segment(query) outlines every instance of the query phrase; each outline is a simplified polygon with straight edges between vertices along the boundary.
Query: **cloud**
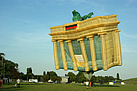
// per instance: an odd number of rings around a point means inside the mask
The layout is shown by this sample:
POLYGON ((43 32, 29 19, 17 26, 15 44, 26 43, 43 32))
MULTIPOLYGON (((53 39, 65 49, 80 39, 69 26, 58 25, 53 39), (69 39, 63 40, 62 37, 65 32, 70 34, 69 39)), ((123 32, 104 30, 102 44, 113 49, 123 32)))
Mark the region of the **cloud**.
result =
POLYGON ((121 48, 123 49, 122 52, 133 53, 137 54, 136 50, 129 47, 127 48, 121 48))
POLYGON ((121 34, 125 36, 126 37, 130 38, 137 39, 137 34, 136 36, 128 34, 122 32, 121 34))
POLYGON ((127 0, 126 4, 125 5, 126 7, 129 6, 137 1, 137 0, 127 0))
POLYGON ((36 45, 40 45, 48 43, 50 41, 50 37, 47 35, 45 34, 47 33, 26 33, 20 32, 22 33, 18 33, 18 35, 14 36, 14 39, 16 43, 14 44, 19 46, 22 45, 34 45, 35 44, 36 45))

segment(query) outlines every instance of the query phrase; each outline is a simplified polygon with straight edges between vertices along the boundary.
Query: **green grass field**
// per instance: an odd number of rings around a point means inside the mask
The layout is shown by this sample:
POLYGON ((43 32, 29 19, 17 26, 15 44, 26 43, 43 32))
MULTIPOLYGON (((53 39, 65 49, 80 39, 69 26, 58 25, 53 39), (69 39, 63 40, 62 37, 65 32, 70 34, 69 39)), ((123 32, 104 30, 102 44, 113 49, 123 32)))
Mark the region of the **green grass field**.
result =
POLYGON ((1 89, 0 87, 0 91, 137 91, 137 85, 125 85, 123 86, 119 85, 115 85, 111 86, 106 84, 107 85, 99 85, 95 84, 95 87, 89 87, 87 90, 85 85, 75 84, 50 84, 40 83, 42 84, 38 83, 40 84, 30 83, 21 83, 21 84, 20 88, 15 88, 13 84, 7 85, 3 85, 1 89))

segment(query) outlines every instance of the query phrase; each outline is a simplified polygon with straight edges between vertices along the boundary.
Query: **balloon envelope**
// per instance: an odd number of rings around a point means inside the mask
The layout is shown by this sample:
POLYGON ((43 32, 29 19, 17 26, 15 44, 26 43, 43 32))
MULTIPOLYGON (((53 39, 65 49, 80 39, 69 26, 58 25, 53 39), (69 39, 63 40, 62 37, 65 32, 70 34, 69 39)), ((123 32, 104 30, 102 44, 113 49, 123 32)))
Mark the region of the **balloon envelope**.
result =
POLYGON ((109 16, 99 16, 88 19, 83 21, 79 21, 65 24, 60 26, 51 27, 51 32, 49 35, 53 36, 52 37, 53 46, 54 52, 55 68, 57 69, 72 70, 77 71, 81 71, 88 72, 88 71, 92 72, 97 71, 103 69, 103 70, 107 70, 111 67, 118 65, 122 65, 121 47, 120 42, 119 34, 120 30, 118 30, 118 25, 120 22, 121 21, 117 21, 116 15, 111 15, 109 16))

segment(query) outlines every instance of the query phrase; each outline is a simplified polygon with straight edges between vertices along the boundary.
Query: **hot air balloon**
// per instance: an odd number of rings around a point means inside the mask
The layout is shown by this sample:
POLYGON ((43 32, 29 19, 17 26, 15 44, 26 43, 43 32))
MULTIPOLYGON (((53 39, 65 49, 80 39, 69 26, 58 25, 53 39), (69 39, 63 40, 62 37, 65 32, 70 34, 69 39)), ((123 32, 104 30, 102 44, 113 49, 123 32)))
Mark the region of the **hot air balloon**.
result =
POLYGON ((81 21, 76 21, 71 23, 67 23, 63 25, 51 27, 51 33, 48 34, 51 36, 52 36, 52 38, 54 54, 55 68, 57 69, 72 70, 76 71, 80 71, 84 72, 84 74, 89 80, 91 77, 93 72, 100 70, 105 70, 105 71, 112 67, 120 65, 122 65, 122 59, 121 50, 120 39, 119 34, 120 30, 118 30, 118 25, 120 22, 121 21, 117 21, 117 15, 109 15, 107 16, 98 16, 81 21))

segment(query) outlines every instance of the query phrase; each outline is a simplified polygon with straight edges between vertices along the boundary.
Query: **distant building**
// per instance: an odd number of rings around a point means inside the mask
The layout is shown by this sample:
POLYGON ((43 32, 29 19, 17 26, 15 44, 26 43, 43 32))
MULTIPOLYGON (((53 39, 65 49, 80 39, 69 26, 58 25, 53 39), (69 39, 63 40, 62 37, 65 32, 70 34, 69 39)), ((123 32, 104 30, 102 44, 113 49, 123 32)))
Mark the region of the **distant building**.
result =
POLYGON ((50 79, 49 81, 48 79, 48 83, 52 83, 54 82, 50 79))
POLYGON ((37 83, 38 81, 38 79, 29 79, 29 82, 32 83, 37 83))
POLYGON ((114 83, 113 82, 109 82, 109 85, 114 85, 114 83))
POLYGON ((123 82, 121 82, 121 85, 125 85, 125 83, 123 82))
POLYGON ((62 80, 61 83, 68 83, 69 81, 69 76, 61 76, 62 80))

